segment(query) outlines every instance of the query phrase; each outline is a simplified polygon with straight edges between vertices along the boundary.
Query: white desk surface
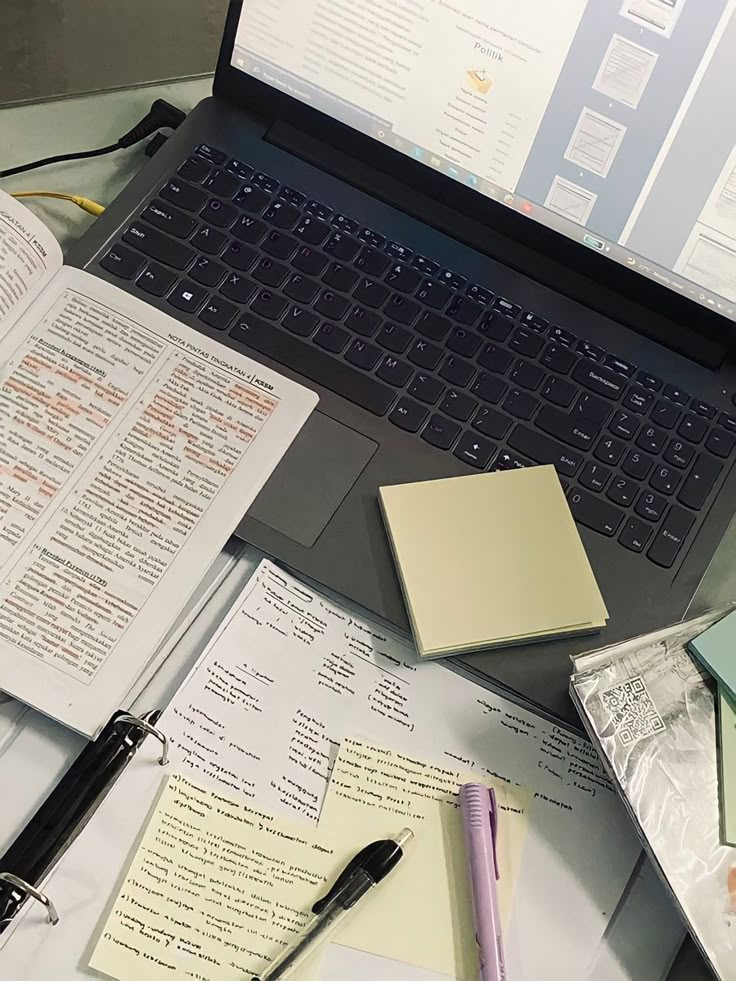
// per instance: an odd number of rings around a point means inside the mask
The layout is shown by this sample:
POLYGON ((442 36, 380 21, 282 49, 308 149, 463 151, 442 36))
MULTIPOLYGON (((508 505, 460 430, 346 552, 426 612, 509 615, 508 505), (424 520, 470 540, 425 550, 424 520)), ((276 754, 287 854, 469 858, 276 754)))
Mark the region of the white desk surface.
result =
MULTIPOLYGON (((146 86, 65 100, 0 110, 0 131, 3 135, 0 166, 6 168, 51 154, 89 149, 112 142, 144 116, 154 98, 164 98, 187 111, 211 93, 211 79, 206 78, 150 87, 146 86)), ((25 728, 0 759, 0 787, 13 786, 12 797, 3 794, 4 806, 0 810, 0 854, 8 846, 83 746, 83 739, 40 715, 32 728, 25 728), (22 785, 17 779, 22 771, 22 785)), ((39 171, 3 180, 0 186, 8 192, 43 189, 84 195, 104 205, 110 202, 146 162, 143 145, 99 158, 56 165, 39 171)), ((45 199, 30 199, 27 204, 50 228, 65 250, 95 220, 70 203, 45 199)), ((728 560, 736 530, 733 526, 706 577, 707 599, 715 604, 733 596, 736 571, 728 560)), ((152 682, 142 700, 142 708, 152 708, 169 696, 185 673, 190 659, 185 656, 185 663, 172 658, 152 682)), ((691 943, 686 943, 668 981, 709 981, 711 977, 691 943)), ((0 749, 3 737, 3 715, 9 708, 0 704, 0 749)))

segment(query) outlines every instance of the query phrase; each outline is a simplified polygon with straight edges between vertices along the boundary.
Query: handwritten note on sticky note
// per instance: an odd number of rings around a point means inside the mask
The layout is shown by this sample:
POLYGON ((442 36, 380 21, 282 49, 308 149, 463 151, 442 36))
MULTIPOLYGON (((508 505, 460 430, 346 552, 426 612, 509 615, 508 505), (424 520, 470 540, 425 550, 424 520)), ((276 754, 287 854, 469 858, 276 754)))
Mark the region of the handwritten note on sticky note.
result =
MULTIPOLYGON (((349 843, 390 836, 405 826, 414 830, 415 838, 407 847, 405 857, 390 877, 363 902, 360 913, 346 921, 337 938, 339 943, 468 981, 478 977, 478 962, 462 820, 456 797, 461 784, 479 778, 351 739, 342 742, 320 818, 320 828, 330 829, 330 842, 336 853, 349 851, 349 843)), ((508 921, 526 830, 531 793, 501 784, 496 788, 500 807, 498 851, 502 875, 498 886, 503 923, 508 921)))

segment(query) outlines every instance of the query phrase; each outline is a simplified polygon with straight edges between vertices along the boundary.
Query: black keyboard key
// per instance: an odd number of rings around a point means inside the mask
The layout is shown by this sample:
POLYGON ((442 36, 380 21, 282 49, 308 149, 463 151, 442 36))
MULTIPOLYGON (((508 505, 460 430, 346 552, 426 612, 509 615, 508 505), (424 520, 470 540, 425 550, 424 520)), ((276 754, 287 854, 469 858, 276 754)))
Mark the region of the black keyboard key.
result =
POLYGON ((730 455, 736 443, 736 435, 726 431, 713 429, 709 435, 705 445, 708 450, 717 456, 725 459, 730 455))
POLYGON ((341 320, 347 312, 350 306, 349 300, 343 296, 328 289, 322 291, 314 304, 315 310, 330 320, 341 320))
POLYGON ((615 476, 608 488, 607 493, 607 497, 615 503, 624 507, 628 507, 633 503, 640 488, 639 483, 625 477, 615 476))
POLYGON ((319 275, 322 271, 327 263, 327 258, 323 255, 315 250, 307 246, 302 246, 291 259, 291 264, 300 271, 308 275, 315 276, 319 275))
POLYGON ((323 247, 325 251, 333 258, 346 261, 351 261, 356 255, 360 249, 360 243, 355 239, 349 235, 338 232, 335 232, 328 238, 323 247))
POLYGON ((252 184, 256 187, 270 194, 276 193, 280 183, 274 178, 263 172, 254 172, 250 179, 252 184))
POLYGON ((99 264, 104 268, 121 279, 132 280, 144 265, 144 260, 141 255, 134 252, 121 245, 117 245, 112 247, 99 264))
POLYGON ((312 245, 321 245, 330 233, 330 228, 326 223, 306 214, 297 224, 293 230, 293 234, 305 242, 312 245))
POLYGON ((416 254, 410 264, 419 271, 423 275, 429 277, 435 277, 440 269, 440 264, 424 256, 416 254))
POLYGON ((478 470, 485 470, 497 449, 495 444, 474 433, 465 431, 454 450, 455 457, 478 470))
POLYGON ((445 312, 447 316, 456 322, 465 326, 471 326, 476 323, 484 309, 482 305, 466 296, 455 294, 445 312))
POLYGON ((281 260, 289 260, 298 247, 298 243, 296 239, 286 233, 272 230, 266 236, 261 245, 262 250, 274 258, 281 260))
POLYGON ((664 396, 674 402, 682 406, 686 405, 690 398, 689 394, 683 390, 671 384, 666 384, 664 390, 664 396))
POLYGON ((287 277, 289 270, 287 266, 268 257, 267 255, 261 258, 253 269, 252 274, 253 278, 264 285, 272 287, 277 287, 281 285, 287 277))
POLYGON ((328 223, 333 213, 333 209, 315 200, 309 200, 304 207, 305 211, 312 216, 317 218, 328 223))
MULTIPOLYGON (((247 271, 252 267, 258 258, 258 254, 256 250, 250 246, 237 241, 231 241, 221 257, 228 265, 241 271, 247 271)), ((218 265, 213 260, 209 260, 211 264, 218 265)), ((195 267, 201 261, 197 260, 195 267)))
POLYGON ((708 429, 707 421, 700 416, 690 413, 686 413, 683 417, 677 429, 678 434, 693 443, 698 443, 702 441, 708 429))
POLYGON ((661 399, 659 399, 651 410, 650 417, 653 422, 666 429, 672 429, 677 422, 680 416, 680 410, 675 403, 661 399))
POLYGON ((414 254, 412 250, 405 246, 393 241, 388 241, 384 247, 384 251, 394 260, 404 263, 404 262, 409 263, 414 254))
POLYGON ((604 365, 617 373, 629 378, 633 377, 637 370, 636 366, 613 354, 606 354, 603 359, 604 365))
POLYGON ((417 366, 426 370, 434 371, 442 360, 443 350, 426 341, 416 339, 408 355, 409 360, 417 366))
POLYGON ((389 416, 389 420, 402 429, 408 432, 415 433, 419 430, 427 415, 426 409, 422 406, 408 398, 405 397, 400 399, 396 406, 389 416))
POLYGON ((647 452, 656 455, 661 452, 666 442, 667 436, 666 432, 654 426, 645 425, 641 430, 636 440, 636 445, 647 452))
POLYGON ((364 337, 372 337, 382 323, 382 319, 376 312, 366 310, 360 307, 354 306, 350 311, 345 319, 345 325, 354 332, 364 337))
POLYGON ((526 421, 530 420, 539 405, 539 400, 527 393, 516 388, 512 388, 506 398, 503 404, 504 409, 516 417, 526 421))
POLYGON ((123 240, 149 257, 176 269, 183 270, 188 266, 194 257, 195 253, 189 246, 181 242, 170 238, 158 230, 139 222, 133 222, 123 235, 123 240))
POLYGON ((354 261, 355 268, 367 275, 377 277, 381 277, 391 263, 386 255, 375 248, 368 246, 362 249, 360 253, 354 261))
POLYGON ((672 505, 647 554, 651 561, 665 568, 671 568, 694 523, 694 516, 682 508, 672 505))
POLYGON ((560 475, 573 476, 579 469, 583 461, 583 457, 552 439, 534 430, 519 424, 515 428, 508 440, 508 445, 539 464, 552 464, 560 475))
POLYGON ((225 267, 221 264, 210 258, 201 255, 195 262, 189 271, 190 277, 198 283, 210 287, 215 287, 221 282, 226 273, 225 267))
POLYGON ((454 294, 449 288, 436 280, 428 279, 424 279, 417 290, 415 296, 422 304, 433 309, 439 310, 443 309, 454 294))
POLYGON ((225 296, 239 303, 245 303, 251 298, 257 289, 256 284, 246 277, 235 273, 228 275, 225 281, 220 287, 220 292, 225 296))
POLYGON ((218 166, 224 163, 226 159, 225 153, 207 144, 201 144, 196 148, 195 152, 202 157, 218 166))
POLYGON ((659 521, 663 515, 667 504, 667 500, 661 496, 645 490, 640 495, 637 501, 635 509, 637 514, 646 519, 655 522, 659 521))
POLYGON ((352 235, 356 234, 360 227, 358 222, 340 213, 334 213, 330 221, 332 225, 340 231, 352 235))
POLYGON ((292 205, 282 200, 277 200, 272 202, 268 208, 263 213, 263 219, 269 224, 278 229, 287 230, 291 230, 301 216, 300 210, 292 205))
POLYGON ((353 291, 353 295, 356 301, 369 308, 376 309, 382 306, 388 297, 389 291, 385 285, 370 279, 364 278, 358 284, 353 291))
POLYGON ((386 242, 386 237, 367 227, 362 227, 357 234, 357 238, 362 242, 374 248, 381 249, 386 242))
POLYGON ((654 472, 650 480, 650 486, 660 493, 668 496, 673 494, 680 482, 682 475, 671 468, 671 467, 658 464, 655 468, 654 472))
POLYGON ((608 537, 615 535, 624 517, 624 512, 601 498, 582 489, 575 488, 567 495, 571 511, 576 521, 597 532, 608 537))
POLYGON ((506 451, 502 451, 498 455, 491 468, 491 472, 506 471, 516 469, 523 469, 534 465, 532 461, 513 453, 506 451))
POLYGON ((213 173, 203 182, 203 186, 209 191, 219 197, 228 198, 232 198, 241 185, 240 180, 233 174, 226 171, 218 170, 213 173))
POLYGON ((509 344, 511 348, 526 357, 535 358, 542 349, 544 342, 542 338, 530 328, 522 327, 518 327, 514 332, 509 344))
POLYGON ((200 183, 209 175, 211 168, 203 159, 192 156, 180 166, 177 173, 183 178, 193 183, 200 183))
POLYGON ((576 448, 587 450, 592 446, 599 430, 597 426, 585 419, 568 415, 550 405, 544 405, 541 410, 536 421, 537 426, 547 433, 576 448))
POLYGON ((521 323, 538 333, 544 333, 547 329, 549 325, 549 321, 532 312, 525 312, 521 318, 521 323))
POLYGON ((690 464, 695 453, 694 447, 676 438, 670 440, 664 454, 664 459, 669 463, 682 469, 687 468, 690 464))
POLYGON ((393 389, 342 361, 325 354, 309 342, 299 339, 248 313, 231 331, 231 336, 236 340, 324 387, 377 415, 384 415, 395 398, 393 389))
POLYGON ((226 330, 238 312, 238 307, 231 303, 217 296, 213 296, 207 302, 202 309, 199 315, 199 319, 208 325, 219 330, 226 330))
POLYGON ((654 401, 654 395, 649 391, 643 388, 636 386, 631 386, 626 393, 623 400, 623 407, 639 414, 646 414, 654 401))
POLYGON ((464 357, 471 358, 475 355, 482 342, 481 338, 476 334, 470 330, 462 327, 454 327, 451 332, 445 343, 449 350, 464 357))
POLYGON ((251 309, 261 316, 272 320, 276 320, 280 318, 288 305, 285 299, 273 293, 269 290, 259 290, 251 303, 251 309))
MULTIPOLYGON (((412 340, 412 333, 404 328, 392 323, 385 323, 376 338, 376 343, 384 349, 393 353, 404 353, 412 340)), ((429 364, 421 366, 430 368, 429 364)), ((431 367, 436 367, 436 362, 431 367)), ((432 361, 433 357, 428 360, 432 361)))
POLYGON ((701 453, 697 458, 678 495, 678 499, 682 504, 699 511, 704 504, 709 494, 716 482, 722 470, 722 464, 707 454, 701 453))
POLYGON ((409 325, 413 323, 420 311, 419 305, 412 300, 398 293, 394 293, 390 297, 384 308, 386 315, 392 319, 402 324, 409 325))
POLYGON ((476 283, 472 283, 467 286, 466 293, 469 298, 477 302, 483 306, 486 306, 492 303, 494 299, 494 293, 486 287, 476 283))
POLYGON ((629 476, 637 480, 642 481, 648 476, 653 464, 653 459, 646 454, 633 449, 628 452, 622 464, 623 471, 629 476))
POLYGON ((300 303, 306 304, 310 304, 319 291, 319 284, 314 280, 299 273, 293 273, 283 288, 283 292, 290 298, 300 303))
POLYGON ((237 209, 232 205, 223 202, 215 198, 210 198, 200 212, 200 216, 205 223, 220 228, 229 228, 233 223, 238 215, 237 209))
POLYGON ((187 313, 194 313, 201 307, 208 294, 206 289, 202 287, 190 280, 184 279, 177 284, 168 296, 168 303, 180 310, 187 313))
POLYGON ((551 343, 547 345, 541 358, 541 363, 551 370, 561 374, 567 374, 571 369, 577 360, 571 351, 554 343, 551 343))
POLYGON ((483 347, 481 352, 476 359, 481 366, 489 370, 499 374, 504 374, 507 370, 513 361, 513 357, 509 352, 495 344, 489 343, 483 347))
POLYGON ((663 381, 656 376, 644 371, 638 371, 636 378, 637 382, 642 386, 652 391, 657 392, 663 387, 663 381))
POLYGON ((481 407, 473 420, 472 424, 473 428, 486 436, 496 439, 503 439, 511 426, 511 420, 500 412, 486 407, 481 407))
POLYGON ((235 158, 231 158, 227 163, 226 168, 229 172, 244 180, 250 176, 253 172, 253 167, 235 158))
POLYGON ((478 376, 471 388, 472 394, 484 401, 493 404, 497 404, 503 396, 507 388, 506 384, 499 379, 482 371, 478 376))
POLYGON ((476 325, 475 329, 481 337, 490 340, 496 340, 505 342, 513 329, 513 324, 505 318, 500 315, 487 311, 482 314, 480 321, 476 325))
POLYGON ((638 553, 642 552, 652 534, 652 527, 634 516, 627 519, 618 540, 623 546, 631 551, 638 553))
POLYGON ((614 416, 608 427, 613 434, 624 439, 630 440, 635 436, 640 424, 640 421, 635 414, 623 411, 617 411, 614 416))
POLYGON ((368 342, 357 338, 351 343, 345 355, 345 359, 351 364, 364 370, 373 370, 382 356, 381 350, 368 342))
POLYGON ((271 196, 265 192, 256 188, 250 184, 245 184, 235 196, 233 200, 235 205, 247 212, 251 214, 256 214, 260 213, 267 207, 271 200, 271 196))
POLYGON ((381 364, 376 372, 376 376, 396 388, 402 388, 413 374, 412 368, 404 362, 391 356, 385 356, 381 364))
POLYGON ((580 360, 572 372, 572 378, 579 383, 597 394, 616 401, 623 393, 626 387, 626 379, 621 375, 600 365, 580 360))
POLYGON ((603 463, 615 466, 621 458, 626 445, 615 438, 604 435, 599 439, 594 452, 595 458, 603 463))
POLYGON ((206 202, 207 196, 203 191, 185 182, 173 178, 160 191, 160 197, 186 211, 198 212, 206 202))
POLYGON ((143 290, 151 295, 158 297, 162 297, 166 295, 173 286, 177 279, 176 275, 166 268, 156 263, 151 262, 137 280, 137 285, 143 290))
POLYGON ((690 409, 694 412, 710 420, 714 419, 717 411, 716 407, 697 399, 692 399, 690 405, 690 409))
POLYGON ((445 450, 449 449, 453 444, 459 435, 461 428, 458 424, 447 419, 437 414, 433 414, 428 423, 422 432, 422 438, 431 445, 437 448, 445 450))
POLYGON ((497 297, 493 303, 493 308, 510 319, 516 319, 521 312, 521 308, 519 305, 515 304, 503 297, 497 297))
POLYGON ((561 327, 557 326, 553 326, 550 330, 550 337, 555 343, 566 348, 570 348, 574 346, 577 340, 577 336, 572 332, 561 327))
POLYGON ((199 251, 212 255, 219 255, 228 241, 227 235, 217 230, 207 227, 203 227, 198 230, 191 240, 191 244, 196 247, 199 251))
POLYGON ((451 389, 446 394, 442 402, 439 407, 440 411, 453 418, 462 422, 466 421, 471 417, 477 406, 477 402, 464 393, 451 389))
POLYGON ((718 424, 730 432, 736 432, 736 416, 721 412, 718 419, 718 424))
POLYGON ((406 293, 412 293, 421 281, 421 275, 415 270, 409 266, 401 263, 394 264, 386 275, 385 282, 394 290, 406 293))
POLYGON ((444 339, 451 327, 451 322, 446 318, 434 312, 429 311, 425 311, 420 317, 415 327, 415 331, 425 337, 431 340, 440 342, 444 339))
POLYGON ((295 335, 303 337, 308 337, 312 335, 320 320, 318 316, 310 310, 306 310, 293 303, 288 309, 282 318, 281 322, 285 328, 295 335))
POLYGON ((448 269, 442 269, 438 276, 439 279, 453 290, 462 290, 467 284, 467 279, 464 277, 448 269))
POLYGON ((475 373, 474 367, 468 362, 457 356, 451 355, 446 357, 439 371, 440 376, 449 383, 461 387, 465 387, 469 384, 475 373))
POLYGON ((248 244, 254 245, 261 241, 267 230, 267 226, 261 220, 249 215, 240 215, 236 220, 230 230, 232 235, 239 240, 248 244))
POLYGON ((436 403, 445 388, 441 381, 429 375, 417 373, 407 391, 409 395, 427 404, 432 405, 436 403))
POLYGON ((511 373, 511 380, 518 385, 531 391, 536 390, 545 378, 545 372, 541 367, 535 364, 521 360, 518 360, 514 366, 511 373))
POLYGON ((594 344, 586 339, 580 338, 576 345, 576 350, 587 359, 601 363, 606 353, 602 347, 594 344))
POLYGON ((595 492, 602 492, 611 475, 611 470, 603 465, 590 461, 586 463, 579 477, 579 483, 586 488, 595 492))
POLYGON ((288 186, 282 186, 279 190, 279 197, 288 203, 298 208, 300 208, 307 200, 306 195, 288 186))
POLYGON ((313 337, 314 343, 325 350, 337 354, 342 352, 350 339, 350 335, 348 331, 336 325, 329 323, 323 323, 319 328, 313 337))
POLYGON ((599 425, 603 424, 609 416, 611 411, 610 404, 601 399, 584 391, 580 396, 575 406, 574 413, 599 425))
POLYGON ((542 389, 541 394, 543 398, 552 403, 563 408, 569 407, 577 394, 578 389, 566 380, 550 376, 547 380, 542 389))

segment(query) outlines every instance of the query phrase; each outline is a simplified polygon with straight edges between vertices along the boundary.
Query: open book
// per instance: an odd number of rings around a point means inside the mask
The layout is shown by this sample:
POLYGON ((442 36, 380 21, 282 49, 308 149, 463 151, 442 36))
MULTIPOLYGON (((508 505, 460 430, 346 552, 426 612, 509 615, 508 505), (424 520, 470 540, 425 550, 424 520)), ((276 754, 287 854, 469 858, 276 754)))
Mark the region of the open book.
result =
POLYGON ((64 267, 60 248, 47 229, 25 208, 0 190, 0 689, 92 738, 135 686, 182 607, 318 402, 314 393, 187 327, 124 292, 82 271, 64 267))

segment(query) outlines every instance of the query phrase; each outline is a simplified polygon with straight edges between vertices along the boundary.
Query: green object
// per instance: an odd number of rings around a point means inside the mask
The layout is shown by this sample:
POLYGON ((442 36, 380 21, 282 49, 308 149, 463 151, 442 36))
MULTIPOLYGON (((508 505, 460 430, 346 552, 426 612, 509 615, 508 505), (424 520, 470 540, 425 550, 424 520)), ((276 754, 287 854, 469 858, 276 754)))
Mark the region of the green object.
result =
POLYGON ((732 612, 702 633, 688 644, 690 652, 695 655, 732 699, 736 699, 736 612, 732 612))
POLYGON ((736 846, 736 701, 730 697, 723 688, 719 688, 718 711, 718 728, 719 792, 721 816, 721 840, 724 845, 736 846))

